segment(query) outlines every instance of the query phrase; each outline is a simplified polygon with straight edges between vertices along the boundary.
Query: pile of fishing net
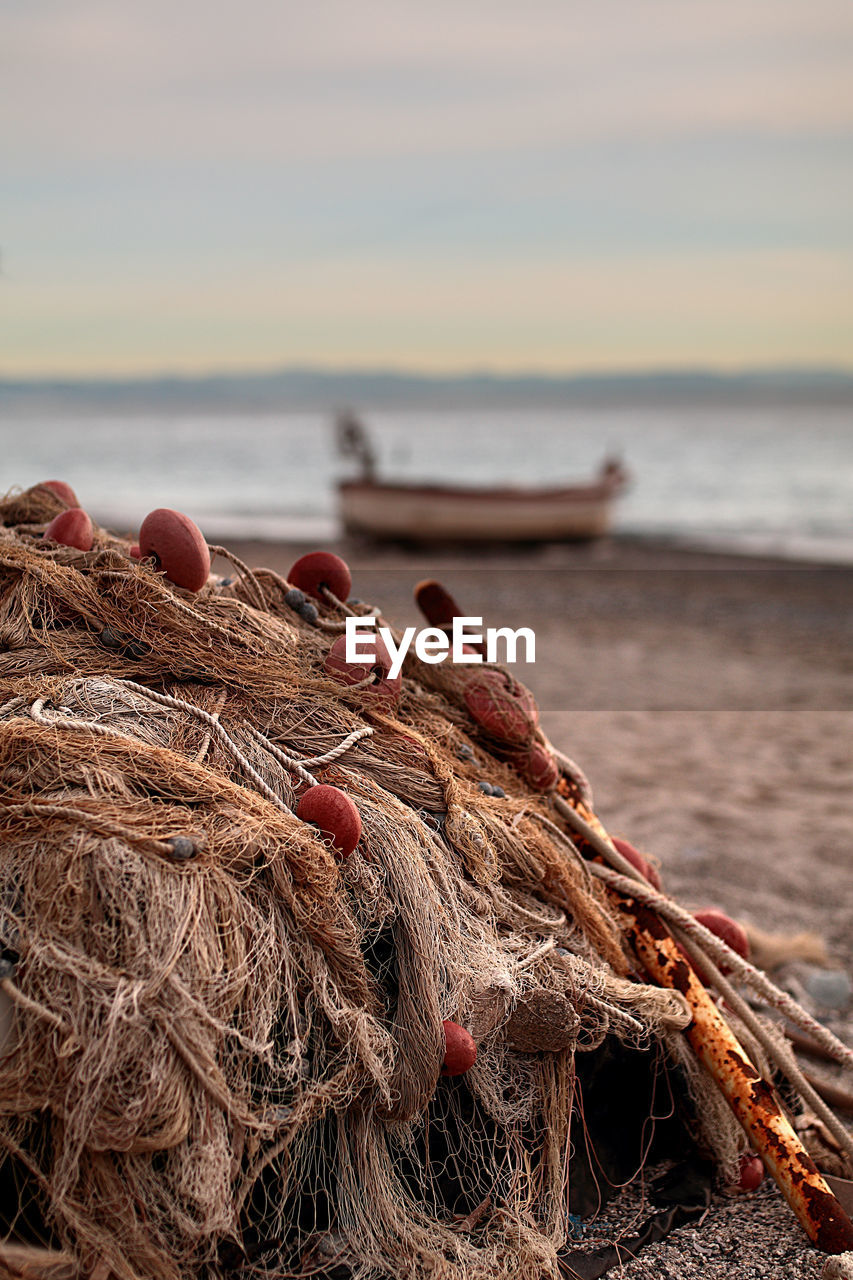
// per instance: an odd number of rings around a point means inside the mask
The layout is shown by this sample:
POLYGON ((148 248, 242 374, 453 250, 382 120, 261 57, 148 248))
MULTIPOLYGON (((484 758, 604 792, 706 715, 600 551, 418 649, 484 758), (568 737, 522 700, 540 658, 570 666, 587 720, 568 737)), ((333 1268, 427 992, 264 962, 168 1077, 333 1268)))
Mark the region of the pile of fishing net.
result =
POLYGON ((0 1274, 168 1280, 213 1276, 555 1277, 570 1230, 572 1170, 590 1167, 575 1079, 598 1054, 667 1086, 660 1106, 731 1181, 747 1144, 742 1130, 683 1041, 690 1014, 682 994, 642 982, 606 888, 591 872, 555 802, 583 813, 590 800, 584 776, 543 737, 530 696, 500 666, 427 665, 410 654, 396 683, 381 662, 355 668, 339 655, 346 614, 377 614, 351 601, 331 556, 284 578, 233 562, 192 590, 170 581, 168 537, 161 555, 93 527, 88 550, 58 541, 69 495, 44 484, 0 502, 0 787, 3 797, 0 861, 0 1217, 0 1274), (355 821, 357 844, 340 830, 355 821))

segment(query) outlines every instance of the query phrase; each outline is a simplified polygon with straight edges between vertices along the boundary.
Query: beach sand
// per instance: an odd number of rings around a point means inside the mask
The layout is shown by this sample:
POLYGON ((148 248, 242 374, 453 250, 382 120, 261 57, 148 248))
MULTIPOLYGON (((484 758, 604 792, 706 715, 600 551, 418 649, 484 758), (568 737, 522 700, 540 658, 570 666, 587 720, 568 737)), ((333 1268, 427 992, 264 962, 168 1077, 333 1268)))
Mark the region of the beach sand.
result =
MULTIPOLYGON (((449 588, 465 611, 491 626, 532 627, 536 635, 536 662, 514 668, 538 699, 543 727, 553 742, 581 765, 592 783, 598 813, 611 833, 624 835, 660 860, 666 890, 684 906, 716 905, 767 930, 812 931, 825 939, 832 963, 853 973, 853 571, 693 552, 648 544, 610 542, 584 548, 550 547, 526 552, 469 554, 338 547, 353 569, 353 594, 380 606, 393 625, 424 625, 412 599, 412 586, 421 578, 436 577, 449 588)), ((773 1185, 766 1184, 755 1196, 720 1200, 701 1228, 686 1227, 610 1276, 634 1277, 702 1276, 706 1280, 770 1280, 819 1276, 823 1257, 812 1249, 773 1185)), ((305 547, 231 543, 247 562, 285 572, 305 547)), ((853 1019, 849 1008, 822 1016, 847 1042, 853 1044, 853 1019)))

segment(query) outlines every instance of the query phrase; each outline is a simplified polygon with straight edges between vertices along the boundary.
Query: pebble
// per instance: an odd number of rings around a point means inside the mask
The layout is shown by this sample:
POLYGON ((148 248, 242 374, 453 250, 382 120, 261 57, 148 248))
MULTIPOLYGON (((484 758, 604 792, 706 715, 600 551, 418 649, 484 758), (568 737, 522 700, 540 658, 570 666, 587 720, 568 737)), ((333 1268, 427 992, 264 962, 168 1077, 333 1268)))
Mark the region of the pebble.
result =
POLYGON ((497 798, 505 798, 506 794, 504 790, 499 785, 490 783, 486 781, 478 781, 476 786, 485 794, 497 798))
POLYGON ((128 634, 105 625, 99 636, 100 642, 107 648, 118 652, 123 656, 135 660, 141 659, 151 652, 151 647, 135 639, 128 634))
POLYGON ((853 1280, 853 1252, 848 1251, 831 1257, 826 1260, 821 1273, 821 1280, 853 1280))
POLYGON ((813 968, 805 976, 805 986, 808 993, 815 1002, 826 1008, 841 1010, 849 1005, 853 989, 849 975, 843 970, 828 970, 813 968))
POLYGON ((171 837, 167 842, 171 849, 171 857, 176 861, 185 861, 194 858, 197 854, 197 848, 194 842, 191 838, 184 836, 171 837))

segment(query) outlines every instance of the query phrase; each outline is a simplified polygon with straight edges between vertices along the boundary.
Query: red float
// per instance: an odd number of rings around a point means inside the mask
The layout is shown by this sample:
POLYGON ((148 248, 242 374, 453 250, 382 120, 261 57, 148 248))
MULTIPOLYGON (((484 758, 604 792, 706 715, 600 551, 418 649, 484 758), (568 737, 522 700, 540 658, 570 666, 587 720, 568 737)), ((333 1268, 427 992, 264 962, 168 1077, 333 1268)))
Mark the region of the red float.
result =
POLYGON ((642 853, 626 840, 619 838, 612 838, 612 842, 617 851, 657 890, 661 890, 661 879, 656 867, 648 861, 642 853))
MULTIPOLYGON (((717 908, 706 908, 693 913, 695 919, 711 932, 721 939, 734 951, 744 959, 749 959, 750 949, 747 934, 741 925, 717 908)), ((721 972, 726 973, 730 971, 721 965, 721 972)))
MULTIPOLYGON (((696 920, 728 945, 744 959, 749 959, 749 944, 747 936, 741 925, 716 908, 706 908, 692 914, 696 920)), ((701 982, 706 986, 711 985, 711 979, 700 963, 689 956, 681 943, 677 943, 678 948, 690 962, 701 982)), ((725 976, 731 972, 730 966, 715 960, 720 973, 725 976)))
MULTIPOLYGON (((449 637, 452 633, 452 626, 454 618, 463 616, 463 612, 455 600, 441 584, 434 580, 424 580, 416 585, 414 592, 415 601, 428 622, 433 626, 445 632, 449 637)), ((465 654, 484 654, 483 644, 471 645, 464 643, 461 648, 465 654)))
MULTIPOLYGON (((381 637, 377 635, 372 641, 375 649, 375 661, 361 659, 356 662, 348 662, 346 658, 346 636, 340 636, 333 644, 325 660, 324 669, 329 676, 345 685, 355 685, 373 674, 376 678, 375 682, 364 686, 362 692, 377 703, 393 707, 398 701, 402 686, 402 677, 398 675, 392 679, 388 675, 392 665, 392 659, 381 637)), ((362 647, 367 647, 366 639, 362 647)))
POLYGON ((442 1062, 441 1076, 457 1076, 465 1073, 474 1065, 477 1055, 476 1045, 470 1033, 458 1024, 449 1020, 443 1020, 443 1026, 445 1045, 445 1051, 442 1062))
POLYGON ((92 521, 86 512, 78 507, 71 507, 63 511, 53 518, 47 526, 43 535, 44 539, 83 551, 88 551, 92 548, 94 537, 92 521))
POLYGON ((423 580, 414 587, 414 599, 427 621, 434 627, 450 629, 454 618, 462 615, 462 611, 455 600, 441 584, 434 580, 423 580))
POLYGON ((516 745, 526 745, 537 727, 538 717, 536 705, 531 692, 504 672, 488 669, 469 677, 464 693, 465 704, 472 717, 488 735, 500 741, 516 745))
POLYGON ((198 526, 187 516, 175 510, 162 508, 151 512, 144 520, 139 533, 139 549, 141 558, 154 557, 159 568, 172 583, 189 591, 197 592, 206 584, 210 571, 210 554, 208 546, 198 526))
POLYGON ((527 783, 535 790, 543 792, 551 790, 559 781, 559 771, 556 761, 550 751, 538 742, 534 742, 522 752, 512 754, 508 759, 512 766, 527 783))
POLYGON ((319 600, 325 600, 321 588, 326 587, 338 600, 345 602, 349 597, 351 589, 351 576, 349 568, 345 561, 333 553, 318 551, 304 555, 295 562, 288 574, 288 581, 297 588, 319 600))
POLYGON ((71 487, 65 482, 60 480, 50 480, 42 482, 42 487, 49 489, 70 507, 75 508, 79 507, 79 502, 75 493, 71 487))
POLYGON ((739 1168, 739 1188, 744 1191, 749 1192, 756 1190, 764 1180, 765 1172, 763 1161, 753 1153, 748 1153, 740 1157, 739 1168))
POLYGON ((357 845, 362 833, 362 823, 358 808, 349 796, 338 788, 323 783, 309 788, 299 801, 296 812, 301 821, 315 825, 324 836, 328 838, 342 858, 347 858, 357 845))
POLYGON ((134 559, 137 560, 141 559, 141 552, 139 544, 132 544, 129 549, 129 556, 134 559))

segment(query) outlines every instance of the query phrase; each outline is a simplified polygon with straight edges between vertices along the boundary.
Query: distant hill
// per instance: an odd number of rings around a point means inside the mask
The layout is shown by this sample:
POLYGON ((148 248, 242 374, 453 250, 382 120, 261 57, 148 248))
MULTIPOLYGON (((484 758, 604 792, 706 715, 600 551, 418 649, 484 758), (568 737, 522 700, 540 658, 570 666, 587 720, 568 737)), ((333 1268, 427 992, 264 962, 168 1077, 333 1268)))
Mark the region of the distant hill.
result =
POLYGON ((244 411, 331 410, 345 406, 366 410, 384 408, 567 408, 572 406, 695 403, 822 403, 853 404, 853 370, 757 370, 734 374, 700 370, 566 375, 468 373, 456 375, 428 375, 380 370, 365 371, 288 368, 272 372, 150 377, 127 379, 20 379, 0 377, 0 408, 24 407, 95 411, 244 411))

